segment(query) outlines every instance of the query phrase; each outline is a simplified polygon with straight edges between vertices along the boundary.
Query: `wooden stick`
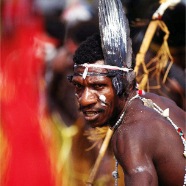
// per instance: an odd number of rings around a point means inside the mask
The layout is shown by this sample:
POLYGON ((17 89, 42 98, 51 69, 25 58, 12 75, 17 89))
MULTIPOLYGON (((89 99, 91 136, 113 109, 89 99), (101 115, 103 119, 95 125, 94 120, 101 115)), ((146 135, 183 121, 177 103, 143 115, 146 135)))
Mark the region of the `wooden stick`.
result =
POLYGON ((113 132, 114 131, 109 128, 106 134, 105 138, 99 151, 98 158, 97 158, 93 168, 91 172, 87 182, 86 183, 87 186, 92 186, 96 175, 98 169, 100 165, 101 161, 102 160, 104 156, 108 146, 113 133, 113 132))

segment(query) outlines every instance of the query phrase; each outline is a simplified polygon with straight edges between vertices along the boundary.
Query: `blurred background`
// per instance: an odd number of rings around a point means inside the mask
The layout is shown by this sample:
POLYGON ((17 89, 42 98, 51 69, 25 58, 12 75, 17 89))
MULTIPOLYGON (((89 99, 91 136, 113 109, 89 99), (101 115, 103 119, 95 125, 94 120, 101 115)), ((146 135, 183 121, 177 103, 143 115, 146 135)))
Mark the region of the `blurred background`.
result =
MULTIPOLYGON (((80 113, 79 113, 72 85, 68 81, 66 76, 72 72, 73 65, 72 58, 74 52, 81 42, 94 33, 99 32, 98 15, 98 0, 1 0, 1 15, 0 36, 1 48, 0 71, 0 185, 5 186, 79 186, 84 185, 97 158, 100 145, 100 143, 91 148, 94 143, 88 136, 91 132, 84 133, 90 130, 80 113)), ((161 47, 165 34, 161 29, 157 29, 155 33, 145 56, 145 62, 148 66, 149 61, 156 65, 158 61, 164 62, 163 68, 158 71, 158 78, 152 70, 153 66, 149 71, 148 83, 143 88, 147 91, 154 92, 158 94, 174 100, 179 107, 186 111, 185 88, 186 84, 185 73, 185 1, 180 1, 177 5, 166 10, 161 19, 166 25, 169 31, 169 36, 167 40, 170 53, 174 60, 165 82, 163 80, 165 74, 171 62, 169 58, 163 58, 162 54, 157 60, 156 55, 161 47)), ((138 54, 144 38, 145 33, 152 19, 153 14, 159 6, 160 2, 156 0, 122 0, 123 6, 126 11, 130 26, 131 36, 133 43, 134 58, 138 54)), ((109 147, 101 163, 95 179, 95 185, 114 185, 114 180, 111 175, 115 167, 113 155, 109 147)), ((139 84, 144 72, 139 69, 139 74, 137 79, 139 84)), ((119 179, 119 185, 123 185, 123 178, 119 179)), ((102 139, 102 134, 98 138, 102 139)))

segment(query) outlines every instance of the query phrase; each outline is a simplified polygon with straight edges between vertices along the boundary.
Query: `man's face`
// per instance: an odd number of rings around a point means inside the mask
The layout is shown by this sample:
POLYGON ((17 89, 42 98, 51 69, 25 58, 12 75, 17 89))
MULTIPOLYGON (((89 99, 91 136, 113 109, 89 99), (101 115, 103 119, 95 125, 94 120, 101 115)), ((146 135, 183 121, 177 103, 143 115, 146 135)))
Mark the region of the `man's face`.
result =
MULTIPOLYGON (((112 83, 111 78, 104 76, 89 76, 88 74, 84 80, 81 74, 83 74, 85 67, 79 66, 74 71, 75 75, 73 76, 72 81, 75 87, 75 90, 80 109, 88 123, 93 127, 100 127, 104 125, 108 124, 109 120, 113 119, 118 113, 120 111, 117 111, 119 98, 116 94, 115 90, 113 87, 112 83)), ((88 72, 101 73, 106 73, 107 71, 108 70, 92 67, 90 67, 88 71, 88 72)), ((103 64, 103 61, 98 61, 94 64, 103 64)))

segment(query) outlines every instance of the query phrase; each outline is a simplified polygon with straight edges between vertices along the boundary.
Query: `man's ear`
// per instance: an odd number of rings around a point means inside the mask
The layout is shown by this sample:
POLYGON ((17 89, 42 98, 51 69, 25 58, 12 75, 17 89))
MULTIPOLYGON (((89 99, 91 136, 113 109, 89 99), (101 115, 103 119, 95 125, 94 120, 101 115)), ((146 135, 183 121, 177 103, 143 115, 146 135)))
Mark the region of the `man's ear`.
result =
POLYGON ((120 78, 122 77, 118 75, 116 75, 113 79, 112 77, 112 82, 114 87, 116 91, 116 93, 119 97, 120 96, 123 94, 124 86, 120 78))

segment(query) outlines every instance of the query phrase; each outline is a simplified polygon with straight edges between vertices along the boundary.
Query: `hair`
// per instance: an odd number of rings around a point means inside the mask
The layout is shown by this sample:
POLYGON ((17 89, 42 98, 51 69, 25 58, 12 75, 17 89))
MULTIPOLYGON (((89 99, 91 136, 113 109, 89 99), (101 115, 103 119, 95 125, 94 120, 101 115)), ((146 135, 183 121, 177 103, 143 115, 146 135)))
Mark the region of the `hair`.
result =
POLYGON ((91 36, 87 38, 88 39, 83 42, 82 42, 76 51, 74 57, 73 56, 73 61, 77 64, 83 64, 88 62, 89 63, 94 63, 99 60, 104 60, 103 51, 102 51, 100 34, 96 33, 91 36))
MULTIPOLYGON (((99 60, 104 60, 104 57, 102 47, 101 38, 99 33, 96 33, 91 36, 87 38, 88 39, 83 42, 82 42, 76 51, 73 57, 73 59, 74 63, 79 64, 90 63, 94 63, 99 60)), ((127 96, 128 96, 131 88, 134 89, 136 84, 134 72, 128 73, 119 71, 115 71, 116 76, 112 77, 112 82, 117 94, 117 95, 122 96, 120 95, 127 96)), ((134 63, 131 64, 134 66, 134 63)))

